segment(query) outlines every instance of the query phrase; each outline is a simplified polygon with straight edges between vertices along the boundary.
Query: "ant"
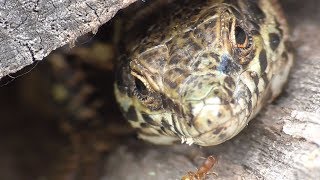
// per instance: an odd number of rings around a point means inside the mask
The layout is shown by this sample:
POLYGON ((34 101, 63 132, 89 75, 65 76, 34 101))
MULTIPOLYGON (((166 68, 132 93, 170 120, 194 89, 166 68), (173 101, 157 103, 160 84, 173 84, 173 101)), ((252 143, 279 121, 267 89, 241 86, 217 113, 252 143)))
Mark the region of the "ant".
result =
POLYGON ((186 175, 182 177, 182 180, 204 180, 206 178, 209 173, 208 173, 212 167, 216 164, 217 160, 213 156, 209 156, 200 167, 196 172, 189 171, 186 175))

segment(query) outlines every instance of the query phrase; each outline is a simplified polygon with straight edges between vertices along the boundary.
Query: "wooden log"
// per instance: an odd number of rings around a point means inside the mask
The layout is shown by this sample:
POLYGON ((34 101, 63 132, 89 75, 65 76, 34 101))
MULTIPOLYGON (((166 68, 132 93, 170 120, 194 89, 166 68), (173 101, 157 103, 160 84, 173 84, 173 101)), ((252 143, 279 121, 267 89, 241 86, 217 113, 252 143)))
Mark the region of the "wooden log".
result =
POLYGON ((104 1, 94 0, 55 0, 45 1, 23 0, 7 0, 5 1, 0 1, 0 78, 12 73, 14 73, 33 62, 41 60, 51 52, 57 48, 69 43, 72 47, 78 37, 86 33, 91 32, 96 33, 99 27, 113 17, 118 11, 136 0, 108 0, 104 1))

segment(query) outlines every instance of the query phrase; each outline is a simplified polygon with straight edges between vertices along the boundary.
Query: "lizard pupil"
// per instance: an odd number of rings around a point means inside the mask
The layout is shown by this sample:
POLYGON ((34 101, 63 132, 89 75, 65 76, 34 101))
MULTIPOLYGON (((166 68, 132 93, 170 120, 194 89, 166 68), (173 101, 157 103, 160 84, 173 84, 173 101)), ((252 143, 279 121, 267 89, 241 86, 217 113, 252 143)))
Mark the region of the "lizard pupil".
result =
POLYGON ((148 91, 147 88, 141 80, 137 78, 135 78, 135 83, 136 89, 140 94, 145 95, 146 95, 148 91))
POLYGON ((240 27, 237 26, 235 29, 235 38, 237 46, 244 47, 245 47, 245 44, 247 39, 247 35, 244 30, 240 27))

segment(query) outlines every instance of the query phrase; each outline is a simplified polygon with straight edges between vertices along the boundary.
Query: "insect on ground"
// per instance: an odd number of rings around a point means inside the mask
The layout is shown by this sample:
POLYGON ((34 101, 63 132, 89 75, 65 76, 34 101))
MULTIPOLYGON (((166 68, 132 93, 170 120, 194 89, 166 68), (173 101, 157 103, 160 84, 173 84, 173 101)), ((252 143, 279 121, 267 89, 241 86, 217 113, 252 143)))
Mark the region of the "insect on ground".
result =
POLYGON ((206 158, 206 159, 203 163, 198 169, 196 172, 190 171, 184 176, 183 175, 182 180, 205 180, 208 175, 211 174, 216 174, 214 173, 209 172, 212 168, 217 162, 217 159, 212 156, 210 156, 206 158))

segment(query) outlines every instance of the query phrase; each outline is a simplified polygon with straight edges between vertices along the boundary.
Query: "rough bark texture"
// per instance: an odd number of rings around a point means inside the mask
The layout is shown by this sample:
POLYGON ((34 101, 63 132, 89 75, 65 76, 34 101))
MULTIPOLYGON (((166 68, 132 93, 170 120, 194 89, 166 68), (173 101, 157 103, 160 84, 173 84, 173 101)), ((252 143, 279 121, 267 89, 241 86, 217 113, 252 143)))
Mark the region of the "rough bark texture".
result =
MULTIPOLYGON (((202 161, 201 157, 212 155, 218 157, 218 163, 213 170, 219 176, 209 176, 210 179, 320 179, 320 40, 320 1, 316 0, 301 1, 297 0, 282 0, 292 28, 293 42, 296 52, 296 62, 291 74, 288 85, 280 98, 275 102, 264 109, 248 126, 244 131, 231 140, 218 146, 202 148, 194 146, 178 145, 165 147, 150 145, 138 140, 131 140, 108 155, 105 161, 105 171, 102 179, 130 179, 134 180, 147 179, 179 179, 189 170, 195 171, 202 161)), ((118 9, 135 0, 104 1, 90 0, 83 1, 67 0, 36 1, 8 0, 1 1, 0 16, 0 77, 16 71, 36 60, 40 60, 56 48, 64 45, 73 41, 79 36, 90 31, 96 31, 98 27, 112 17, 118 9)))
POLYGON ((41 60, 45 57, 52 51, 68 43, 72 46, 78 37, 91 31, 95 33, 99 27, 113 17, 117 11, 135 1, 135 0, 51 0, 0 0, 0 78, 9 74, 15 72, 36 61, 41 60))

